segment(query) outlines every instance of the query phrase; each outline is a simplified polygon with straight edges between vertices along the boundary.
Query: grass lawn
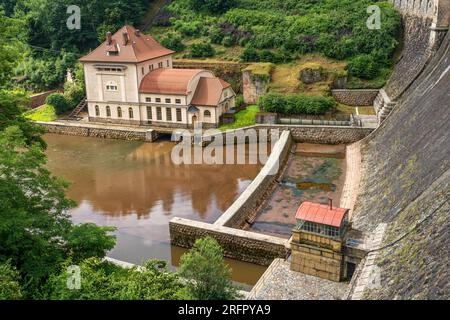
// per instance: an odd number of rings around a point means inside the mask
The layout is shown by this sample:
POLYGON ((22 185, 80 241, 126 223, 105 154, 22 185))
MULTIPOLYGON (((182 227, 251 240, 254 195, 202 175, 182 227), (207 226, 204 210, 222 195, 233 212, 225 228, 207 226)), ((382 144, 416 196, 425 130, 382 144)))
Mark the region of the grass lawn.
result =
POLYGON ((260 112, 259 111, 259 107, 255 105, 250 105, 252 106, 249 106, 245 109, 235 114, 235 122, 231 124, 226 124, 219 127, 220 130, 235 129, 255 124, 255 119, 256 113, 260 112))
POLYGON ((39 121, 48 122, 53 121, 57 119, 57 116, 54 107, 49 105, 43 105, 43 106, 30 110, 24 113, 24 116, 29 119, 35 121, 39 121))

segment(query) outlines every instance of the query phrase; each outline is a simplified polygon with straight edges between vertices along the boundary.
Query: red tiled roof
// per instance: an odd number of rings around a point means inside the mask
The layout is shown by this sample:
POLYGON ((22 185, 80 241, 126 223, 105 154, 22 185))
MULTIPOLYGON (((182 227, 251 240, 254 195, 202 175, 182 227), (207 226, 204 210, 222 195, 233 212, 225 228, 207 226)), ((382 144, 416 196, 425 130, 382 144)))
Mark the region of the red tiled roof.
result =
POLYGON ((217 106, 220 100, 223 90, 231 86, 230 84, 223 80, 215 77, 213 78, 202 77, 199 81, 196 91, 192 100, 191 104, 195 105, 204 106, 217 106))
POLYGON ((140 93, 172 94, 187 94, 188 87, 189 83, 193 77, 199 73, 205 71, 200 69, 176 69, 160 68, 150 72, 142 79, 139 90, 140 93))
POLYGON ((80 61, 85 62, 127 62, 136 63, 163 56, 175 53, 159 44, 155 39, 150 36, 141 33, 137 33, 134 27, 127 25, 120 29, 111 37, 112 41, 110 45, 106 41, 90 53, 79 59, 80 61), (124 45, 123 38, 123 33, 128 34, 128 40, 126 45, 124 45), (118 52, 118 55, 107 55, 108 51, 118 52))
POLYGON ((296 215, 296 219, 332 226, 336 227, 340 227, 345 215, 349 210, 349 209, 334 207, 331 210, 329 205, 322 204, 309 202, 303 202, 298 209, 296 215))

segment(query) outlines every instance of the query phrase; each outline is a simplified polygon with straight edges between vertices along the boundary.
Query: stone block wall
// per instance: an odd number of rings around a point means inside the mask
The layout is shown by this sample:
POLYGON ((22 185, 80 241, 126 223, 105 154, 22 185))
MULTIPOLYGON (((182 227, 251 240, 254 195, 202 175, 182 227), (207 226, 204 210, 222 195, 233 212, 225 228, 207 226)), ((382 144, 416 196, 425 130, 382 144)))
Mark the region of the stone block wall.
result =
POLYGON ((358 90, 336 89, 331 91, 333 97, 340 103, 351 106, 372 106, 375 99, 378 94, 379 90, 364 90, 366 89, 358 90))
POLYGON ((334 281, 339 282, 342 277, 343 255, 339 253, 327 249, 292 243, 291 244, 292 253, 291 256, 291 270, 334 281))
POLYGON ((218 63, 210 62, 199 61, 185 60, 174 60, 173 63, 174 68, 195 69, 205 69, 210 71, 214 73, 214 75, 228 82, 232 85, 233 90, 238 94, 242 93, 243 88, 242 77, 242 70, 249 65, 247 63, 223 62, 218 63))
POLYGON ((118 139, 132 141, 148 141, 150 142, 156 140, 157 136, 157 132, 155 130, 149 129, 130 128, 130 129, 115 127, 111 127, 88 124, 81 124, 53 122, 35 122, 45 128, 46 132, 67 135, 114 139, 118 139))
POLYGON ((209 236, 217 240, 223 249, 226 257, 259 265, 268 266, 276 258, 281 258, 285 259, 289 256, 288 241, 285 239, 264 235, 252 232, 216 225, 180 218, 173 218, 169 224, 171 244, 186 248, 191 248, 197 239, 209 236))
POLYGON ((31 110, 32 109, 36 108, 45 104, 45 101, 48 96, 53 93, 57 92, 57 90, 52 90, 50 91, 49 91, 37 94, 30 96, 30 102, 28 106, 31 110))

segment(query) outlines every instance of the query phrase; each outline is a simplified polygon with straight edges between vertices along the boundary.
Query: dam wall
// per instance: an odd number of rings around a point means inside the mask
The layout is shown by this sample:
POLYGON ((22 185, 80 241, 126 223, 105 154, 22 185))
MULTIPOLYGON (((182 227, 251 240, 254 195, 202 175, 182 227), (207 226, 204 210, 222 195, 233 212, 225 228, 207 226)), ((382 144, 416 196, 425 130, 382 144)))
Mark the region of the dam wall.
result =
POLYGON ((378 299, 447 299, 450 295, 450 276, 448 269, 450 262, 450 239, 448 231, 450 227, 450 142, 450 34, 448 31, 439 48, 421 73, 399 98, 396 106, 388 118, 371 134, 361 142, 362 158, 362 178, 353 216, 353 227, 370 233, 383 223, 387 225, 383 240, 374 264, 378 269, 379 285, 368 288, 358 294, 363 298, 378 299))
POLYGON ((374 106, 380 122, 384 120, 395 107, 399 99, 422 72, 436 52, 440 45, 448 29, 450 17, 450 0, 390 0, 394 7, 402 14, 403 38, 403 48, 402 53, 395 65, 393 73, 385 86, 380 92, 374 102, 374 106))

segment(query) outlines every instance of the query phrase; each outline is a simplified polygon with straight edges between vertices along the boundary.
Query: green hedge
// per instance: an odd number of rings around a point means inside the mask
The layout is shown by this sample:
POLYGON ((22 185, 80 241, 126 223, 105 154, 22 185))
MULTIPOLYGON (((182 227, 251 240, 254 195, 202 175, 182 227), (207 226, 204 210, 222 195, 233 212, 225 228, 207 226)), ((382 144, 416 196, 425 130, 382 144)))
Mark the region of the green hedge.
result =
POLYGON ((306 114, 315 114, 313 115, 323 114, 332 109, 336 106, 336 102, 332 97, 314 96, 310 96, 294 94, 290 95, 284 95, 276 93, 269 93, 259 98, 258 104, 261 109, 267 112, 273 112, 285 115, 306 114))
POLYGON ((53 106, 55 109, 57 114, 60 114, 65 112, 68 110, 69 106, 67 101, 63 94, 59 93, 53 93, 48 96, 45 101, 47 105, 53 106))

